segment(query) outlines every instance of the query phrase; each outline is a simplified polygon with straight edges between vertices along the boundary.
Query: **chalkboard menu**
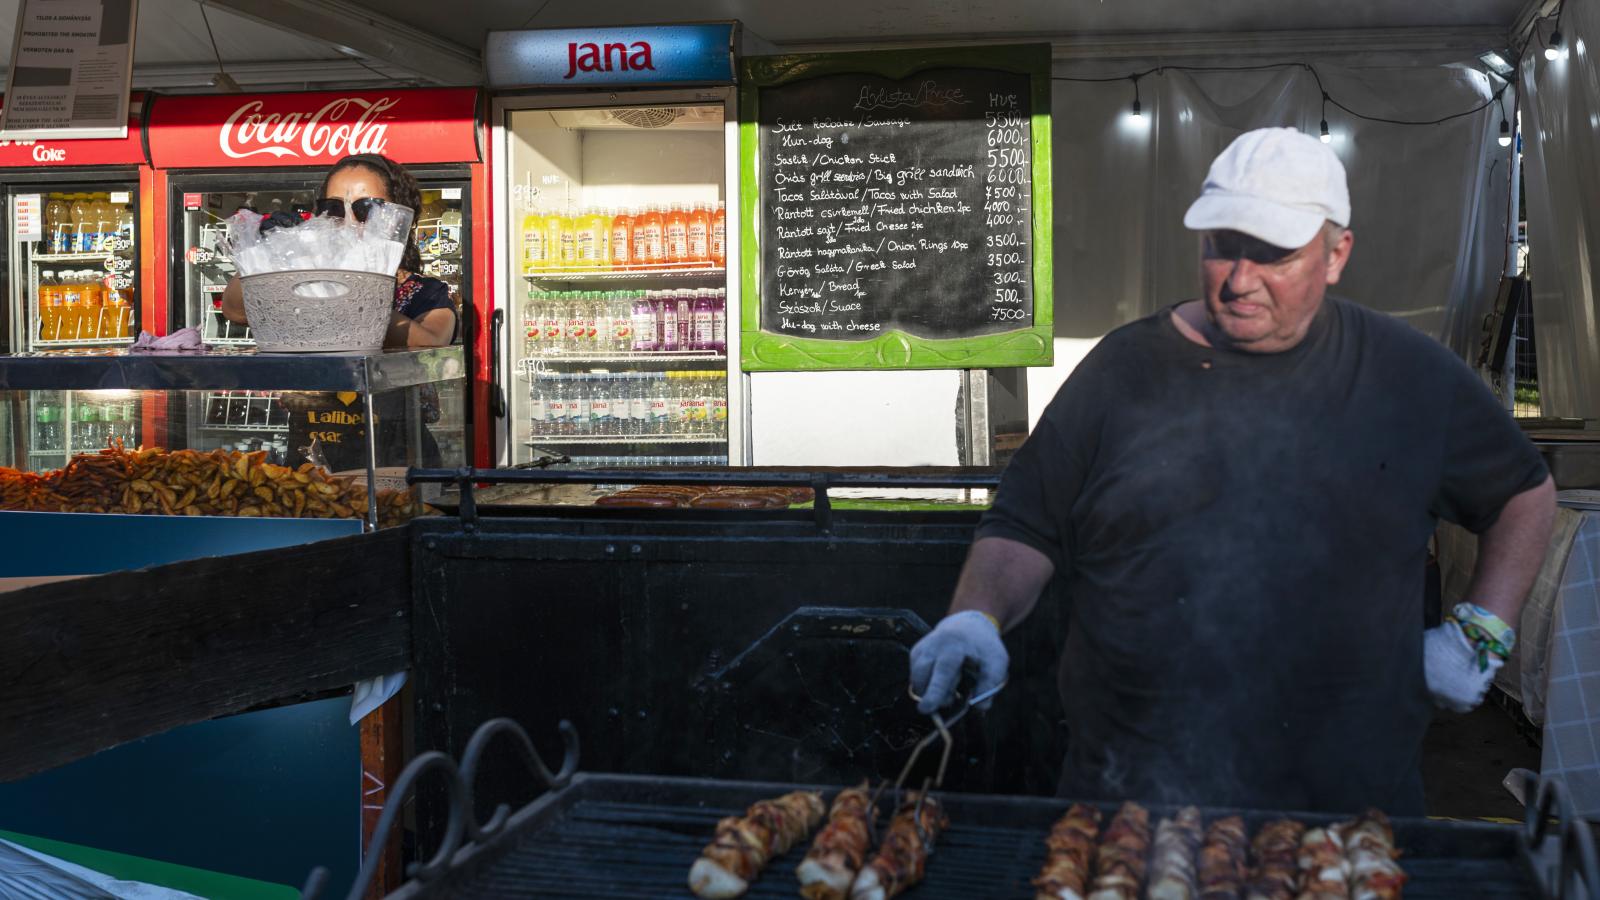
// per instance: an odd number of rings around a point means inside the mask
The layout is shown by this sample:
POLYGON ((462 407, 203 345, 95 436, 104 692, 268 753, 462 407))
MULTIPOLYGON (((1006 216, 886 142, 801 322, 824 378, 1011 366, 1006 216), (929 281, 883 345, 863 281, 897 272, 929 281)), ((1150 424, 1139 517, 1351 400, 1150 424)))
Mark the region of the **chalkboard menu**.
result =
POLYGON ((1050 364, 1051 354, 1049 219, 1048 49, 1043 46, 746 59, 743 101, 745 315, 742 354, 745 370, 847 368, 971 368, 1050 364))

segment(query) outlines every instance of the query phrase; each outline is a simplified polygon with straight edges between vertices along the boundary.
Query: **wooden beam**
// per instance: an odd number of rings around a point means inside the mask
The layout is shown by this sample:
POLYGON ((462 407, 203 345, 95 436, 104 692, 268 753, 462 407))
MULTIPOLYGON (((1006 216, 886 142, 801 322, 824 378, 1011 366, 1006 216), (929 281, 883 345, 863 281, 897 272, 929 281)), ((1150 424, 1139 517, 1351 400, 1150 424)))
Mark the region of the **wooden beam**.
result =
POLYGON ((233 556, 203 559, 28 588, 0 594, 0 734, 0 781, 17 779, 144 736, 408 668, 410 641, 409 527, 233 556))

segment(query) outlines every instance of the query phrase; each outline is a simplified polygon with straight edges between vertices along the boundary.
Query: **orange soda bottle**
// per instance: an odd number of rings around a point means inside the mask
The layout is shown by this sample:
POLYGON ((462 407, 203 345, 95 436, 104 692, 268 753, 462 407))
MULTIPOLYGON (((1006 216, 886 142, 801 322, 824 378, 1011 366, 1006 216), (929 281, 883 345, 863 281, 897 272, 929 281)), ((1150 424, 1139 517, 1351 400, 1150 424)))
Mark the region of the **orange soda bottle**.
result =
POLYGON ((661 267, 667 262, 666 238, 666 221, 659 204, 648 207, 642 218, 644 238, 644 249, 641 262, 650 267, 661 267))
POLYGON ((719 201, 711 218, 710 231, 710 260, 713 266, 722 267, 726 266, 726 219, 724 203, 719 201))
POLYGON ((708 265, 710 261, 710 225, 711 215, 703 204, 695 204, 689 212, 687 238, 688 250, 687 259, 692 264, 700 266, 708 265))
POLYGON ((615 270, 625 270, 634 266, 631 250, 633 237, 633 216, 628 209, 612 210, 609 251, 611 268, 615 270))
POLYGON ((682 265, 689 259, 688 243, 688 217, 681 205, 673 204, 665 216, 666 262, 670 265, 682 265))
POLYGON ((38 289, 37 301, 40 320, 39 340, 56 340, 59 325, 60 305, 63 299, 62 293, 54 271, 41 271, 38 289))
POLYGON ((83 300, 81 278, 78 272, 64 271, 60 277, 60 299, 57 305, 56 327, 54 338, 60 340, 73 340, 79 338, 79 325, 82 319, 83 300))
POLYGON ((91 339, 101 337, 105 299, 105 286, 93 270, 83 270, 82 275, 82 303, 78 333, 80 339, 91 339))

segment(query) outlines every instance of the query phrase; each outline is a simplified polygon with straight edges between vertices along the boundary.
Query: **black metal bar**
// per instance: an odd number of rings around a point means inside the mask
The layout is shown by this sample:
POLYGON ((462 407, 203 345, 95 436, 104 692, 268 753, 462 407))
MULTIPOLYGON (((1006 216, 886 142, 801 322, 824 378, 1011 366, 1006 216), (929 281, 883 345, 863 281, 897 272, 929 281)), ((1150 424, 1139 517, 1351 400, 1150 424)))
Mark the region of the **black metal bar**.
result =
POLYGON ((467 531, 476 531, 478 517, 474 493, 475 488, 472 476, 473 469, 469 466, 462 466, 457 472, 456 479, 458 487, 458 514, 463 524, 463 529, 467 531))
MULTIPOLYGON (((741 486, 786 485, 813 487, 821 497, 828 487, 934 488, 995 488, 999 482, 998 473, 964 473, 816 472, 805 470, 730 469, 713 471, 680 471, 611 469, 556 471, 537 469, 470 469, 470 479, 480 483, 557 484, 621 484, 726 485, 741 486)), ((409 483, 450 483, 460 481, 464 470, 415 468, 407 472, 409 483)))
POLYGON ((815 496, 813 506, 816 525, 819 531, 825 533, 831 532, 832 522, 832 512, 831 503, 827 493, 828 482, 825 475, 818 473, 812 475, 811 482, 815 496))

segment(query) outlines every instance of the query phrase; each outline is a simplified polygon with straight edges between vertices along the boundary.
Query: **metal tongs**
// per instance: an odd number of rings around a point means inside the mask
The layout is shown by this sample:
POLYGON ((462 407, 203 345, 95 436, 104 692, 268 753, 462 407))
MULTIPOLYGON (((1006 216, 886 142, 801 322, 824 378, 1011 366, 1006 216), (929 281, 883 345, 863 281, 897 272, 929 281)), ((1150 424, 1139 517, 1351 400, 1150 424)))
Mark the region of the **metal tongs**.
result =
MULTIPOLYGON (((894 807, 899 808, 904 784, 923 752, 938 739, 944 743, 937 772, 923 780, 913 818, 919 837, 926 846, 932 844, 922 827, 922 813, 923 803, 930 790, 942 787, 954 743, 950 730, 974 707, 991 699, 1007 686, 1008 678, 992 689, 973 696, 964 696, 958 688, 949 706, 930 714, 935 728, 914 746, 908 759, 894 783, 894 807)), ((915 702, 920 703, 922 699, 908 684, 907 694, 915 702)), ((873 798, 874 806, 878 798, 876 792, 873 798)))

